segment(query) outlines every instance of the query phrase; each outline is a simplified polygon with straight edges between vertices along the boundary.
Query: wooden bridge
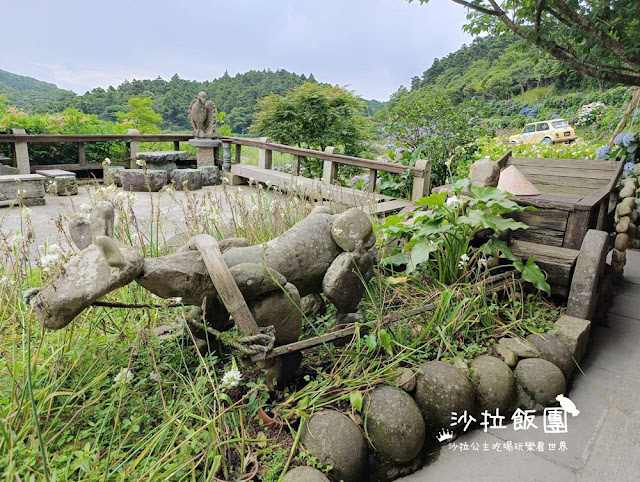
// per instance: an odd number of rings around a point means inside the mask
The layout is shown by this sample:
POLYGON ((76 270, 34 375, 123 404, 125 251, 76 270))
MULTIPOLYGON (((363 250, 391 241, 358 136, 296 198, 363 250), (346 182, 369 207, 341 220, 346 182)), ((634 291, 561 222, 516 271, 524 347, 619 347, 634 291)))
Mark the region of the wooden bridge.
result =
MULTIPOLYGON (((283 190, 295 189, 300 194, 310 198, 332 200, 346 205, 363 207, 376 214, 382 214, 397 211, 429 193, 431 165, 428 160, 418 160, 415 166, 408 166, 397 163, 372 160, 338 154, 338 148, 328 147, 323 151, 313 150, 274 143, 268 138, 257 139, 233 137, 223 137, 222 142, 222 155, 216 150, 215 157, 236 182, 243 183, 250 179, 271 184, 283 190), (401 174, 407 170, 412 171, 413 183, 410 199, 402 199, 378 193, 377 179, 380 172, 401 174), (349 166, 361 168, 368 171, 369 177, 368 191, 338 185, 338 166, 349 166), (323 161, 323 179, 312 179, 300 176, 300 165, 303 158, 323 161), (273 152, 279 152, 293 156, 293 173, 285 173, 273 169, 273 152), (259 153, 257 166, 242 163, 242 146, 257 148, 259 153), (232 160, 232 145, 234 152, 232 160)), ((124 162, 113 162, 112 165, 136 168, 135 161, 141 143, 158 142, 172 142, 175 150, 180 150, 180 144, 192 138, 191 134, 173 134, 141 135, 135 130, 129 130, 125 135, 77 135, 73 134, 43 135, 28 135, 21 129, 14 129, 12 134, 0 135, 0 143, 10 143, 15 166, 24 174, 29 174, 41 169, 51 168, 51 165, 30 164, 28 144, 76 143, 78 153, 77 162, 55 164, 55 168, 71 171, 101 170, 103 165, 99 162, 88 162, 84 144, 94 142, 125 142, 126 154, 124 162)), ((193 159, 182 162, 194 163, 193 159)))

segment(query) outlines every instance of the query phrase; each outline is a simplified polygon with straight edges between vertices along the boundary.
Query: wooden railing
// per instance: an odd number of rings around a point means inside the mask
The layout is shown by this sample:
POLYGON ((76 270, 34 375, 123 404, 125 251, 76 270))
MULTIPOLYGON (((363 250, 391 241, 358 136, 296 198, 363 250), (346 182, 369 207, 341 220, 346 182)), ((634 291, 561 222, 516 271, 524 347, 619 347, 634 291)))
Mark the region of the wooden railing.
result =
POLYGON ((369 190, 374 192, 379 171, 400 174, 407 170, 411 171, 413 175, 413 187, 411 195, 412 200, 428 195, 430 187, 431 167, 430 161, 423 159, 417 160, 415 166, 408 166, 397 163, 377 161, 339 154, 337 148, 332 146, 326 147, 324 151, 320 151, 274 143, 267 137, 256 139, 232 137, 226 137, 222 139, 224 147, 223 166, 227 171, 231 164, 229 145, 235 145, 235 162, 240 163, 242 146, 255 147, 259 149, 258 166, 267 169, 272 169, 272 152, 276 151, 294 156, 293 174, 298 176, 300 172, 300 162, 302 158, 311 158, 324 161, 323 170, 323 181, 329 184, 334 184, 337 179, 339 165, 345 165, 358 167, 369 170, 369 190))
MULTIPOLYGON (((407 170, 411 170, 413 177, 412 200, 427 195, 429 191, 431 166, 429 160, 418 160, 415 166, 408 166, 397 163, 377 161, 339 154, 338 149, 330 146, 320 151, 274 143, 268 137, 258 138, 223 137, 223 170, 228 172, 231 164, 231 146, 235 145, 235 162, 240 164, 242 157, 242 146, 259 149, 258 166, 270 170, 273 166, 272 155, 274 151, 292 155, 294 159, 293 174, 300 175, 300 164, 302 157, 323 160, 323 181, 333 185, 337 179, 339 165, 353 166, 369 170, 369 190, 374 192, 379 171, 400 174, 407 170)), ((125 142, 127 150, 124 162, 116 162, 112 164, 135 168, 136 155, 140 150, 140 142, 172 142, 175 150, 180 150, 180 142, 186 142, 194 136, 187 134, 141 134, 135 129, 128 130, 126 134, 116 135, 40 134, 29 135, 22 129, 13 129, 12 134, 0 135, 0 143, 11 143, 14 162, 21 174, 29 174, 38 169, 45 169, 53 166, 35 165, 30 164, 28 144, 33 143, 45 144, 50 143, 76 143, 78 147, 78 163, 55 164, 55 168, 72 171, 98 169, 103 168, 100 162, 87 162, 84 144, 94 142, 125 142)))
POLYGON ((125 142, 127 151, 124 162, 115 162, 114 165, 122 165, 128 167, 135 167, 135 158, 140 149, 140 142, 173 142, 175 150, 180 150, 179 144, 194 137, 188 134, 163 134, 143 135, 134 129, 128 130, 126 134, 90 135, 66 134, 39 134, 29 135, 22 129, 13 129, 12 134, 0 135, 0 143, 11 143, 14 165, 19 169, 21 174, 29 174, 38 169, 54 168, 68 170, 79 170, 102 169, 101 162, 86 163, 85 143, 98 142, 125 142), (30 163, 28 144, 32 143, 45 144, 64 143, 76 143, 78 147, 78 163, 55 164, 55 166, 35 165, 30 163))

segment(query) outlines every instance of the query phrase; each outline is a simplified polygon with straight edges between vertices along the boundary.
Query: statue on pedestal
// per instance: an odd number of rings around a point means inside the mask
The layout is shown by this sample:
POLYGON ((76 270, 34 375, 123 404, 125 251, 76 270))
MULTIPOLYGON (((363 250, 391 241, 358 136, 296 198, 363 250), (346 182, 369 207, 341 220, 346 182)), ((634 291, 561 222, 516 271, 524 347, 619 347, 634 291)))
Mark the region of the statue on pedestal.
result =
POLYGON ((217 129, 217 110, 214 102, 207 99, 207 94, 204 92, 199 92, 197 98, 191 102, 189 109, 188 120, 194 129, 193 134, 195 138, 208 139, 220 138, 221 134, 217 129))

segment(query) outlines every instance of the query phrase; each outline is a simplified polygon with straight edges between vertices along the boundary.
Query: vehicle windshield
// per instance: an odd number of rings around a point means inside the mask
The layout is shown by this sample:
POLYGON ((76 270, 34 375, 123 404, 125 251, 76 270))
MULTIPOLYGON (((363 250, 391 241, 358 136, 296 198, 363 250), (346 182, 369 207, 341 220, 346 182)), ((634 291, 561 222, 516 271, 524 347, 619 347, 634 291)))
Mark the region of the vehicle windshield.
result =
POLYGON ((560 128, 569 127, 569 125, 567 121, 565 120, 562 120, 553 122, 552 123, 553 128, 560 128))

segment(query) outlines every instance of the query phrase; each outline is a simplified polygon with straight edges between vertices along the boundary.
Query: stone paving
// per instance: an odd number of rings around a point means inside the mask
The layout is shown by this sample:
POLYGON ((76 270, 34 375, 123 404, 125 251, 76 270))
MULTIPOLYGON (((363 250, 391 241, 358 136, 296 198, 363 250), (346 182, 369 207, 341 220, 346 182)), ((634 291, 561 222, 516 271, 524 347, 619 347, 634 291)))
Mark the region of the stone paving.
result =
POLYGON ((451 444, 443 447, 431 463, 418 472, 399 480, 414 482, 431 480, 454 481, 594 481, 640 481, 640 252, 629 250, 624 282, 617 287, 617 294, 606 322, 593 325, 587 355, 581 363, 582 375, 578 370, 574 373, 568 397, 575 403, 580 413, 577 417, 568 417, 568 434, 544 434, 542 417, 535 417, 536 429, 514 431, 512 424, 503 429, 475 430, 456 440, 456 444, 467 443, 470 449, 462 452, 451 444), (505 450, 505 443, 509 442, 513 445, 530 441, 545 443, 545 452, 505 450), (566 442, 567 451, 558 451, 560 441, 566 442), (549 442, 558 444, 553 452, 548 450, 549 442), (470 447, 473 443, 478 444, 477 452, 470 447))

